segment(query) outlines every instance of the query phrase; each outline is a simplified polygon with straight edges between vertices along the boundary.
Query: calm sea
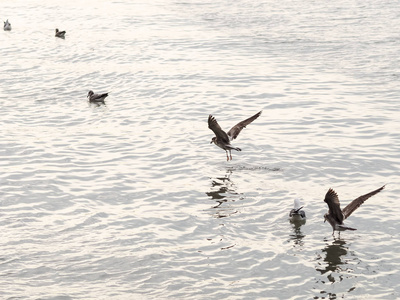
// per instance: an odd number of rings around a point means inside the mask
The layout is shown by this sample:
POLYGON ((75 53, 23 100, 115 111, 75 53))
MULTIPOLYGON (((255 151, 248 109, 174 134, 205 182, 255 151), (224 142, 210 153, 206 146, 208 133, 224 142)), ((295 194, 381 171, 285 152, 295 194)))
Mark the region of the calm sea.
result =
POLYGON ((0 31, 0 297, 4 299, 337 299, 394 299, 400 297, 400 198, 400 102, 400 3, 396 1, 301 1, 211 0, 98 1, 2 0, 0 4, 0 19, 11 23, 12 31, 0 31), (369 199, 345 223, 359 230, 332 235, 332 229, 323 217, 328 209, 323 197, 329 188, 335 189, 343 206, 359 196, 385 185, 385 190, 369 199), (245 129, 233 143, 241 152, 233 151, 233 160, 227 163, 224 151, 209 143, 214 135, 207 125, 208 114, 214 115, 225 131, 261 110, 263 114, 245 129), (300 198, 308 217, 305 225, 290 224, 288 214, 295 198, 300 198), (104 105, 89 104, 86 97, 89 90, 99 93, 109 92, 104 105), (55 28, 67 31, 65 40, 54 37, 55 28))

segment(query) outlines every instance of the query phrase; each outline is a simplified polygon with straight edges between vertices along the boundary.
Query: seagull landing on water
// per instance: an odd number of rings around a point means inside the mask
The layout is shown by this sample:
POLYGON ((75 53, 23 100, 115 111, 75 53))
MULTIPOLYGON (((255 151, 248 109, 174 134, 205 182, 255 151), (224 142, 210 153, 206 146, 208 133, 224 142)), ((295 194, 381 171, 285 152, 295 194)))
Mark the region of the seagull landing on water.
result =
POLYGON ((324 215, 325 220, 324 222, 328 221, 332 227, 333 231, 332 235, 334 235, 334 230, 339 231, 339 237, 340 235, 340 231, 351 230, 357 230, 354 228, 348 227, 344 225, 343 221, 349 217, 357 208, 369 198, 384 189, 385 185, 380 188, 367 194, 361 196, 351 202, 342 210, 340 208, 340 204, 339 199, 337 193, 333 189, 329 189, 326 195, 324 200, 327 204, 329 208, 328 213, 324 215))
POLYGON ((300 199, 298 198, 297 197, 294 201, 294 208, 290 211, 289 216, 293 221, 300 220, 305 220, 306 216, 304 210, 302 210, 303 206, 300 205, 300 199))
POLYGON ((213 143, 222 149, 226 151, 227 161, 232 160, 231 150, 241 151, 241 149, 236 147, 231 146, 230 142, 234 139, 236 139, 240 132, 244 128, 260 116, 262 111, 261 111, 253 116, 239 123, 230 129, 227 134, 224 130, 222 130, 217 121, 212 115, 209 115, 208 122, 208 127, 214 132, 216 136, 212 138, 210 144, 213 143), (227 155, 229 150, 229 156, 227 155))
POLYGON ((4 23, 4 27, 3 27, 5 31, 10 31, 11 29, 11 25, 8 20, 8 18, 4 23))
POLYGON ((64 38, 65 38, 66 31, 59 31, 58 27, 56 30, 55 28, 55 37, 64 38))
POLYGON ((108 93, 99 94, 95 94, 92 90, 90 90, 87 96, 89 100, 89 102, 104 102, 104 100, 108 95, 108 93))

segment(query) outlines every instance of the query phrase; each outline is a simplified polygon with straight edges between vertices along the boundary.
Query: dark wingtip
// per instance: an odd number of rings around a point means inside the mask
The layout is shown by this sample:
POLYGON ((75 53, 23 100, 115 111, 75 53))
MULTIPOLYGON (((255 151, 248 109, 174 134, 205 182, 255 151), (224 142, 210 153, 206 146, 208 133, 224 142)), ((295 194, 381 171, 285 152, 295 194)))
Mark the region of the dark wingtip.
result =
POLYGON ((334 196, 338 197, 337 193, 331 188, 329 188, 329 189, 325 196, 324 201, 325 202, 327 203, 326 199, 328 199, 326 198, 330 196, 334 196))
POLYGON ((214 117, 210 114, 208 118, 208 123, 210 130, 211 128, 211 122, 212 124, 215 120, 216 121, 214 117))

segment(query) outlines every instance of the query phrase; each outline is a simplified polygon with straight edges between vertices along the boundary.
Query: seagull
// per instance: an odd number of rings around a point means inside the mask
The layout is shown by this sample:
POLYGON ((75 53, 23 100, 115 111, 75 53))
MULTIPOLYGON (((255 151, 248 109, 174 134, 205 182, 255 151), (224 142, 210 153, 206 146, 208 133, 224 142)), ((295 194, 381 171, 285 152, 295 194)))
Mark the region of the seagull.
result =
POLYGON ((10 31, 11 29, 11 25, 8 20, 8 18, 4 23, 4 30, 6 31, 10 31))
POLYGON ((66 31, 59 31, 58 27, 56 30, 55 28, 55 37, 64 38, 65 38, 66 31))
POLYGON ((87 97, 89 98, 89 102, 104 102, 104 100, 108 95, 108 93, 99 94, 95 94, 91 89, 88 93, 87 97))
POLYGON ((240 132, 244 128, 260 116, 262 111, 261 111, 253 116, 239 123, 230 129, 227 133, 223 131, 215 118, 211 115, 209 115, 208 122, 208 127, 214 132, 216 136, 212 138, 210 144, 213 143, 222 149, 226 151, 227 161, 232 160, 231 150, 241 151, 241 149, 236 147, 231 146, 230 142, 234 139, 236 139, 240 132), (230 155, 228 157, 228 150, 230 155))
POLYGON ((337 194, 334 190, 330 188, 326 194, 324 200, 327 204, 329 208, 329 212, 324 215, 325 222, 328 221, 333 229, 333 236, 335 230, 338 231, 340 236, 340 231, 351 230, 357 230, 354 228, 348 227, 344 225, 343 221, 349 217, 357 208, 369 198, 384 189, 385 185, 378 189, 357 198, 351 202, 342 210, 340 208, 340 204, 339 199, 337 194))
POLYGON ((303 206, 300 205, 300 200, 301 199, 297 198, 294 201, 294 208, 290 211, 289 216, 291 219, 292 220, 304 220, 306 217, 304 210, 302 210, 303 206))

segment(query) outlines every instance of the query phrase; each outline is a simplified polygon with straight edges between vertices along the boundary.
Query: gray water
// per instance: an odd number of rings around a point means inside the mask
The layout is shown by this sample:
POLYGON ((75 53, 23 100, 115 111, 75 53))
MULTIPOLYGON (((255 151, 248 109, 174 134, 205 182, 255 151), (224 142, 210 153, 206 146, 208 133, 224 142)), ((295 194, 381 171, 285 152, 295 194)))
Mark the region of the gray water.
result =
POLYGON ((197 1, 156 0, 152 1, 69 1, 7 0, 0 3, 1 20, 9 19, 13 31, 0 31, 0 231, 0 299, 392 299, 400 297, 399 186, 400 149, 399 92, 400 70, 400 5, 398 1, 197 1), (330 225, 323 222, 327 207, 323 199, 329 187, 336 190, 343 206, 353 199, 385 184, 387 188, 363 204, 345 223, 359 230, 333 235, 330 225), (225 130, 261 110, 263 115, 243 130, 234 144, 241 152, 233 151, 233 161, 227 162, 224 151, 209 143, 214 134, 208 129, 207 118, 212 113, 225 130), (300 197, 307 215, 307 223, 301 226, 289 223, 288 214, 296 197, 300 197), (86 96, 90 89, 100 93, 109 92, 104 105, 88 104, 86 96), (55 28, 67 31, 65 40, 53 37, 55 28))

